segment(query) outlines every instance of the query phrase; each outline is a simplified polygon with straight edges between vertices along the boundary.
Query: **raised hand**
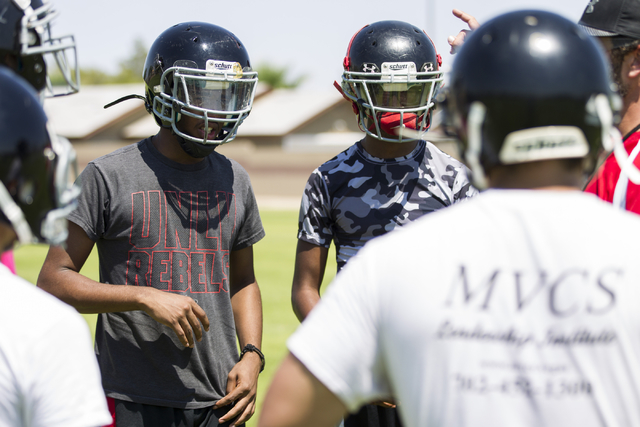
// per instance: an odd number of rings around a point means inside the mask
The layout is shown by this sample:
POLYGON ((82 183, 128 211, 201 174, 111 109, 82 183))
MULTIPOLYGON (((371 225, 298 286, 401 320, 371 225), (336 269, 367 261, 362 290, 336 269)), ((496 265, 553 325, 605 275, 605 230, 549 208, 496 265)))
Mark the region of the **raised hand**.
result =
POLYGON ((455 36, 449 36, 447 40, 451 48, 450 53, 455 54, 459 48, 463 45, 465 39, 468 33, 478 28, 480 25, 476 19, 472 16, 462 11, 457 9, 452 10, 453 15, 460 19, 468 25, 469 29, 463 29, 455 36))

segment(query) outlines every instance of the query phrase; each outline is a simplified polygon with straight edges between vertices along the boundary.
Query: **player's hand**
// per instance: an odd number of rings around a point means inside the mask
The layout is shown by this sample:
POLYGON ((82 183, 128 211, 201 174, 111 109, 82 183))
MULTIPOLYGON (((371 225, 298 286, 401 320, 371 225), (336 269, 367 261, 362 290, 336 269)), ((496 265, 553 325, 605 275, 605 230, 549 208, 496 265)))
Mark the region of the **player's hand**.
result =
POLYGON ((450 53, 455 54, 459 48, 463 45, 465 39, 468 33, 478 28, 480 25, 476 19, 472 16, 462 11, 457 9, 453 9, 452 12, 454 16, 455 16, 467 24, 469 28, 469 30, 464 29, 459 32, 457 36, 449 36, 447 40, 451 48, 450 53))
POLYGON ((195 342, 202 339, 203 331, 209 331, 209 321, 207 316, 203 309, 190 297, 161 291, 154 288, 147 288, 145 297, 142 304, 145 312, 158 322, 171 328, 175 333, 182 344, 186 347, 193 347, 195 342))
POLYGON ((234 367, 228 375, 226 391, 226 395, 215 404, 212 408, 217 409, 232 404, 234 405, 224 416, 219 419, 220 424, 233 420, 231 427, 244 423, 252 417, 255 411, 255 406, 257 391, 257 383, 261 365, 261 361, 258 355, 253 352, 247 352, 239 362, 234 367))

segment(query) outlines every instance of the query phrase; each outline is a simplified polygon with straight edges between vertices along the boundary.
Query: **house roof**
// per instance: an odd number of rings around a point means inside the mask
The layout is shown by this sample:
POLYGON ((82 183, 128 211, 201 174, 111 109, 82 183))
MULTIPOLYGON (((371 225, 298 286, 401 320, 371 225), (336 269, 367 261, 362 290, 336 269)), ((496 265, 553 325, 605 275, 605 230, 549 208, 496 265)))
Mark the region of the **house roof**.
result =
MULTIPOLYGON (((82 86, 79 93, 69 96, 47 99, 43 106, 56 133, 71 139, 79 140, 87 139, 106 131, 123 139, 143 139, 158 132, 158 126, 152 116, 144 112, 144 103, 140 100, 127 100, 104 110, 104 105, 130 94, 144 95, 144 84, 115 85, 82 86), (135 120, 135 115, 143 115, 141 119, 135 120)), ((307 150, 312 146, 334 145, 338 140, 340 144, 354 140, 361 135, 347 132, 340 133, 332 132, 328 135, 319 133, 312 138, 308 136, 296 136, 294 131, 343 101, 341 94, 332 88, 325 90, 303 89, 281 89, 271 90, 265 85, 259 84, 252 112, 239 129, 238 138, 267 137, 286 137, 283 141, 283 145, 288 147, 307 150)), ((439 127, 441 111, 437 110, 433 113, 432 128, 427 137, 431 141, 450 140, 439 127)))
POLYGON ((339 92, 332 88, 324 91, 303 89, 277 89, 255 101, 251 113, 238 130, 238 137, 265 136, 280 136, 288 134, 300 126, 343 100, 339 92))
POLYGON ((107 109, 102 108, 107 104, 121 97, 132 94, 144 95, 144 84, 126 84, 119 85, 82 86, 78 94, 47 99, 44 104, 45 112, 57 133, 70 139, 81 139, 88 138, 97 131, 106 127, 116 122, 121 118, 145 106, 141 100, 130 100, 122 102, 107 109))
MULTIPOLYGON (((115 126, 130 114, 143 111, 144 107, 142 100, 128 100, 105 109, 104 105, 130 94, 144 95, 144 84, 134 84, 108 85, 83 85, 77 94, 47 99, 44 104, 45 111, 53 127, 57 133, 70 139, 86 139, 104 130, 115 126)), ((125 128, 122 137, 127 138, 145 137, 157 133, 158 127, 151 115, 145 115, 144 118, 125 128)), ((256 99, 269 91, 268 86, 259 84, 256 95, 256 99)))
MULTIPOLYGON (((334 89, 323 91, 303 89, 275 89, 255 99, 251 113, 238 130, 238 138, 249 138, 259 136, 283 136, 288 134, 320 114, 343 100, 342 96, 334 89)), ((143 138, 157 131, 157 125, 151 116, 141 119, 127 126, 123 130, 124 137, 132 139, 143 138)))

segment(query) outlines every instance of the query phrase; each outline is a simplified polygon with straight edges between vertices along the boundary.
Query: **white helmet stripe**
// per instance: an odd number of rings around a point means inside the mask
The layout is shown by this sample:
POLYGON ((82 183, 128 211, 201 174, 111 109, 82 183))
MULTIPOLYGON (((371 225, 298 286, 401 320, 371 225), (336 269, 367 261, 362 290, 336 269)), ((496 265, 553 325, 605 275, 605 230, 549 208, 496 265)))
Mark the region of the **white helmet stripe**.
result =
POLYGON ((465 156, 469 167, 472 172, 472 179, 474 186, 481 190, 488 188, 488 181, 483 167, 480 162, 480 158, 482 146, 482 128, 486 114, 486 109, 485 105, 478 101, 471 103, 468 118, 468 144, 465 156))

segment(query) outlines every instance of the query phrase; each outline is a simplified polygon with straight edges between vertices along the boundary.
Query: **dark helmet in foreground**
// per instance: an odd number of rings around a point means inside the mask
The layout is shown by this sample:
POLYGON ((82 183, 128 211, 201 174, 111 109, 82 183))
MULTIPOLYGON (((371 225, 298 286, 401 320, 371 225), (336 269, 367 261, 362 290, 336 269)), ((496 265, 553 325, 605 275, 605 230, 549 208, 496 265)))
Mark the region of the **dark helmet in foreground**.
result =
POLYGON ((79 91, 79 74, 74 37, 70 35, 54 37, 50 26, 58 14, 51 3, 47 0, 0 0, 0 65, 8 66, 24 78, 44 97, 50 97, 70 94, 79 91))
POLYGON ((610 79, 608 63, 599 46, 574 23, 553 13, 532 10, 507 13, 488 21, 469 36, 455 58, 450 78, 450 95, 447 101, 449 117, 462 143, 461 152, 473 172, 474 183, 481 188, 487 187, 485 172, 496 166, 552 159, 585 158, 586 173, 593 169, 602 146, 611 150, 614 139, 619 141, 619 135, 613 126, 619 100, 615 97, 610 79))
POLYGON ((81 190, 69 180, 78 171, 75 167, 75 153, 68 140, 56 136, 50 129, 45 114, 34 89, 22 78, 7 68, 0 66, 0 220, 13 228, 20 243, 46 243, 56 245, 63 244, 67 236, 67 226, 66 217, 77 205, 76 199, 81 190))
POLYGON ((257 85, 257 73, 252 70, 247 50, 235 35, 223 28, 212 24, 200 22, 188 22, 173 26, 165 31, 155 40, 148 53, 143 72, 147 104, 160 126, 170 128, 180 137, 183 148, 193 157, 203 157, 211 153, 216 146, 230 141, 235 138, 238 127, 248 115, 251 109, 257 85), (205 138, 198 138, 180 131, 176 125, 186 115, 205 121, 205 138), (211 122, 221 123, 220 130, 216 135, 209 135, 211 122))
POLYGON ((440 70, 441 58, 437 53, 434 44, 424 31, 408 23, 399 21, 381 21, 366 26, 357 32, 351 40, 344 59, 341 91, 346 98, 352 102, 357 115, 359 125, 364 132, 378 139, 393 142, 401 142, 416 139, 416 134, 427 130, 430 124, 430 116, 429 111, 433 106, 432 98, 442 82, 443 74, 440 70), (403 134, 402 130, 407 128, 414 131, 403 134))

